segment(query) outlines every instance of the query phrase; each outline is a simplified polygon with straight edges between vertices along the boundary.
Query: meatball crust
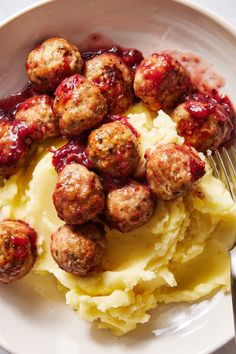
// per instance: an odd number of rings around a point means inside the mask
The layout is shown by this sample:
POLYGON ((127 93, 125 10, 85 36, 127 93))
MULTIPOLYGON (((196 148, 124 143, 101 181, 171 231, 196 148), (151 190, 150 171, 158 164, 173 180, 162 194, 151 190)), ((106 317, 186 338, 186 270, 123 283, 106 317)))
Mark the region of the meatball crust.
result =
POLYGON ((113 176, 119 177, 120 176, 126 176, 133 172, 137 165, 140 159, 138 139, 131 131, 129 127, 120 122, 116 121, 115 122, 104 124, 90 134, 88 140, 87 153, 89 160, 93 163, 96 168, 113 176))
POLYGON ((190 191, 194 185, 205 173, 205 164, 194 151, 190 147, 183 145, 180 146, 175 144, 163 145, 155 146, 148 157, 147 164, 147 170, 146 172, 148 181, 152 191, 161 199, 166 200, 170 200, 182 195, 184 195, 190 191))
POLYGON ((21 130, 21 126, 14 122, 4 121, 0 121, 0 176, 4 178, 8 178, 12 175, 16 173, 23 165, 25 161, 29 151, 28 147, 25 143, 21 135, 23 135, 23 130, 21 130))
POLYGON ((36 240, 37 236, 35 231, 26 223, 22 221, 10 220, 0 221, 0 282, 7 284, 15 281, 25 276, 32 268, 36 259, 37 252, 36 245, 36 240))
POLYGON ((76 74, 66 79, 60 84, 55 93, 56 98, 55 99, 53 108, 56 115, 58 117, 61 134, 67 136, 76 136, 85 130, 90 129, 104 118, 107 112, 106 100, 102 95, 99 89, 82 76, 78 74, 76 74))
POLYGON ((219 147, 223 142, 227 141, 230 137, 233 129, 233 125, 231 115, 227 107, 208 97, 201 94, 197 94, 178 106, 172 113, 172 119, 176 122, 178 134, 184 137, 186 143, 191 145, 199 151, 205 152, 208 149, 213 149, 219 147))
POLYGON ((63 79, 81 71, 83 66, 83 60, 77 47, 65 39, 61 38, 49 38, 30 52, 27 59, 26 68, 29 79, 38 90, 43 91, 54 91, 59 84, 63 79))
POLYGON ((154 200, 151 193, 150 189, 148 187, 136 182, 132 182, 122 188, 111 191, 107 196, 107 200, 106 204, 105 215, 110 225, 115 228, 122 232, 127 232, 132 230, 143 225, 150 220, 153 214, 154 210, 154 200))
POLYGON ((133 97, 132 84, 133 80, 131 71, 122 60, 121 58, 113 54, 107 53, 97 56, 85 62, 84 74, 87 79, 98 87, 105 98, 107 103, 108 109, 108 114, 116 114, 121 113, 127 110, 129 106, 133 103, 133 97))
POLYGON ((66 224, 53 233, 51 237, 51 252, 52 256, 60 268, 76 276, 87 276, 99 271, 100 269, 106 246, 106 241, 105 232, 102 224, 97 223, 91 222, 78 226, 79 225, 66 225, 66 224))
POLYGON ((53 100, 50 96, 46 95, 32 97, 21 103, 17 110, 15 117, 18 121, 25 122, 28 127, 30 131, 30 135, 33 140, 38 141, 43 140, 50 137, 57 137, 59 134, 59 129, 58 120, 54 114, 52 108, 53 100))
POLYGON ((162 54, 154 53, 142 61, 136 71, 134 81, 134 89, 135 95, 141 99, 150 109, 156 111, 162 109, 174 108, 179 102, 182 96, 190 92, 191 85, 190 80, 181 64, 176 60, 167 54, 162 54))
POLYGON ((82 165, 73 163, 64 167, 59 174, 57 183, 53 195, 53 201, 59 218, 70 224, 75 224, 80 225, 91 219, 103 210, 105 202, 103 190, 99 177, 95 173, 90 171, 82 165))

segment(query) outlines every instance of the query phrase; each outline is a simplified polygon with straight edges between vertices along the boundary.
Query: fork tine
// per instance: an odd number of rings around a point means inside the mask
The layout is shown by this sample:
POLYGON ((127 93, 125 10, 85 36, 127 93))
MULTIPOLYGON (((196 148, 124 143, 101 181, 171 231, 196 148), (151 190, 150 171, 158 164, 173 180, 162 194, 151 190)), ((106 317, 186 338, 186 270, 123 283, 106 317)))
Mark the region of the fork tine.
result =
POLYGON ((217 167, 216 163, 211 154, 210 153, 207 157, 213 171, 214 178, 215 177, 217 178, 220 179, 220 175, 218 170, 217 167))
MULTIPOLYGON (((220 169, 222 179, 224 179, 225 183, 225 184, 231 195, 233 200, 236 201, 234 191, 232 185, 233 184, 231 180, 230 182, 229 175, 230 173, 232 179, 232 174, 229 168, 229 166, 233 165, 232 161, 226 149, 224 147, 222 150, 222 157, 218 150, 215 150, 214 152, 216 157, 218 161, 218 165, 220 169)), ((233 173, 235 171, 234 167, 233 169, 233 173)))
POLYGON ((231 179, 231 187, 233 191, 233 198, 235 202, 236 200, 236 166, 234 162, 233 163, 233 158, 235 161, 236 157, 236 152, 235 148, 231 147, 228 151, 226 148, 222 148, 223 153, 225 157, 226 168, 227 167, 228 167, 228 171, 231 179))
POLYGON ((230 149, 231 154, 231 158, 232 162, 235 162, 233 163, 235 167, 236 165, 236 148, 233 146, 231 146, 230 149))

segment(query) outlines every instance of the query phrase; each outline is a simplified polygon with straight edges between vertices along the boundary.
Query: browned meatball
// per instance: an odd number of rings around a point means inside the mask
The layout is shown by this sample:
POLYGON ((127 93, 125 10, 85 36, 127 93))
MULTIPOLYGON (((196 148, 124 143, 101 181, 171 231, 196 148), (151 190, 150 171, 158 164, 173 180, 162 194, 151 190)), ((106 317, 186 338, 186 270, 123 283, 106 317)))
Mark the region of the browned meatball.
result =
POLYGON ((160 199, 169 200, 185 194, 191 190, 195 182, 199 180, 205 173, 205 164, 199 157, 190 147, 183 145, 180 146, 175 144, 164 145, 156 146, 151 152, 147 162, 147 179, 152 190, 160 199))
POLYGON ((81 71, 83 66, 83 60, 77 47, 65 39, 61 38, 49 38, 30 52, 27 59, 26 68, 29 79, 36 87, 38 89, 42 91, 53 91, 63 79, 81 71))
POLYGON ((203 152, 207 150, 216 148, 224 142, 229 139, 233 129, 232 117, 230 112, 226 105, 221 104, 214 100, 201 94, 197 94, 176 108, 172 114, 172 118, 177 124, 177 133, 185 138, 185 142, 193 146, 199 151, 203 152))
POLYGON ((49 96, 45 95, 41 95, 30 98, 19 105, 15 117, 19 121, 25 122, 31 132, 29 133, 33 140, 42 140, 51 137, 55 137, 59 135, 59 131, 58 120, 54 114, 52 108, 53 103, 53 99, 49 96))
POLYGON ((134 86, 135 95, 140 98, 150 109, 156 111, 162 109, 174 108, 179 102, 182 96, 189 92, 191 85, 190 80, 181 64, 170 56, 166 54, 153 53, 150 57, 145 58, 141 63, 135 73, 134 86))
POLYGON ((82 76, 77 74, 66 79, 60 84, 55 93, 56 98, 55 99, 53 108, 59 120, 60 131, 63 135, 70 136, 76 136, 85 130, 90 129, 104 118, 107 112, 106 102, 99 89, 82 76))
POLYGON ((107 200, 105 212, 106 217, 110 225, 116 228, 122 232, 127 232, 141 226, 147 222, 152 217, 154 210, 154 201, 150 190, 148 187, 136 182, 131 182, 126 186, 122 188, 111 191, 107 196, 107 200))
POLYGON ((139 151, 138 139, 131 131, 128 126, 118 121, 110 123, 104 124, 90 134, 88 140, 87 153, 88 157, 97 168, 113 176, 126 176, 133 172, 133 171, 137 165, 140 158, 139 151))
POLYGON ((36 245, 36 240, 37 236, 35 231, 26 223, 22 221, 9 220, 5 220, 0 222, 0 282, 8 284, 21 278, 25 276, 32 268, 36 259, 37 252, 36 245))
POLYGON ((7 178, 16 173, 23 165, 25 161, 28 154, 28 147, 25 143, 23 138, 25 127, 21 130, 21 126, 13 122, 13 123, 6 121, 0 121, 0 177, 7 178))
POLYGON ((102 261, 106 245, 106 241, 105 232, 102 224, 91 222, 78 226, 70 226, 65 224, 52 234, 51 239, 51 253, 58 266, 67 272, 77 276, 87 276, 99 271, 101 266, 102 261))
POLYGON ((124 112, 131 105, 133 101, 132 84, 133 80, 131 71, 122 60, 122 59, 115 55, 110 53, 106 53, 97 56, 85 62, 84 74, 87 79, 97 86, 98 86, 101 92, 107 101, 108 111, 109 114, 116 114, 124 112))
POLYGON ((99 177, 95 173, 90 171, 82 165, 78 164, 71 164, 64 167, 59 174, 57 183, 53 195, 53 201, 59 218, 60 218, 69 224, 82 224, 94 217, 103 210, 105 201, 103 190, 99 177))

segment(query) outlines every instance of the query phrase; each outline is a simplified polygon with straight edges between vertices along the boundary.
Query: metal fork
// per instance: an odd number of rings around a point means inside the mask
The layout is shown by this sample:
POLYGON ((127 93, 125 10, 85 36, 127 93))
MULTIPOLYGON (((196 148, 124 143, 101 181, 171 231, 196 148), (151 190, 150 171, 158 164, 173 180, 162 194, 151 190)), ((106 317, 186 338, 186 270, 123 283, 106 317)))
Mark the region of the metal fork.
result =
MULTIPOLYGON (((224 182, 225 186, 229 191, 231 195, 234 202, 236 202, 236 149, 233 145, 229 147, 224 147, 218 150, 213 151, 211 155, 208 156, 208 160, 212 168, 214 176, 224 182)), ((235 243, 230 251, 231 261, 231 292, 233 308, 234 322, 235 334, 236 332, 236 245, 235 243)))

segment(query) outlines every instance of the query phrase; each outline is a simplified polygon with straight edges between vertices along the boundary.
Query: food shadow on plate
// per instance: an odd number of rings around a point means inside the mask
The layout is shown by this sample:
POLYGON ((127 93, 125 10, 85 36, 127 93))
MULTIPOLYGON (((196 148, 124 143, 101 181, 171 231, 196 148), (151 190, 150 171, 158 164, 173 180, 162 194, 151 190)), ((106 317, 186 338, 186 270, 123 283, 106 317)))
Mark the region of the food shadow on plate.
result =
POLYGON ((223 291, 215 294, 212 298, 203 300, 192 304, 183 302, 176 304, 175 303, 169 304, 160 304, 153 310, 149 311, 150 319, 147 323, 138 325, 136 329, 121 337, 115 337, 107 330, 99 330, 96 322, 91 325, 90 335, 98 344, 105 345, 103 344, 110 345, 114 344, 114 341, 118 342, 126 347, 136 347, 147 341, 154 340, 158 337, 162 336, 171 335, 177 332, 180 333, 183 331, 185 335, 202 326, 202 322, 206 319, 209 314, 209 312, 214 311, 215 306, 221 301, 224 296, 223 291))
POLYGON ((24 279, 20 280, 15 283, 6 285, 0 283, 1 302, 8 303, 18 311, 24 314, 24 316, 27 316, 36 318, 44 316, 45 312, 45 307, 49 310, 53 310, 57 304, 64 304, 64 297, 63 292, 59 291, 57 287, 57 283, 54 277, 48 274, 43 276, 43 282, 42 279, 42 275, 30 273, 24 279))

